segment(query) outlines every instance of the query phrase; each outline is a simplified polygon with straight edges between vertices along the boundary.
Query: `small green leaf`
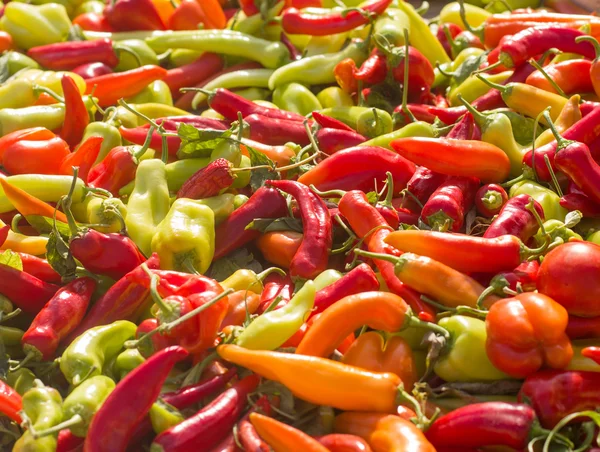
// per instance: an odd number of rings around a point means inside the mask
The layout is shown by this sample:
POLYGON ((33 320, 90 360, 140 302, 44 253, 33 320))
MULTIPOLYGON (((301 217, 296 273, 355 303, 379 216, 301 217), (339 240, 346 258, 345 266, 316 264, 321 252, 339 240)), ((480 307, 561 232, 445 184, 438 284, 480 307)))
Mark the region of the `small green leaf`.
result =
POLYGON ((262 267, 259 262, 255 260, 253 255, 246 248, 240 248, 225 257, 213 262, 206 275, 218 281, 222 281, 226 279, 238 270, 243 268, 252 270, 258 273, 262 271, 262 267))
POLYGON ((464 82, 471 74, 479 68, 483 61, 487 61, 487 55, 485 52, 477 57, 473 55, 465 59, 465 60, 454 72, 453 83, 457 86, 464 82))
MULTIPOLYGON (((36 215, 30 215, 25 217, 28 223, 37 230, 40 234, 50 233, 53 229, 53 224, 54 222, 52 218, 36 215)), ((62 236, 66 237, 70 237, 71 233, 70 229, 67 223, 56 221, 57 229, 62 236)))
POLYGON ((6 250, 0 253, 0 264, 2 264, 16 269, 22 272, 23 268, 22 260, 19 255, 11 250, 6 250))
POLYGON ((366 193, 366 197, 369 203, 372 204, 376 204, 378 201, 379 200, 378 193, 374 191, 373 191, 366 193))
POLYGON ((177 154, 179 158, 189 158, 208 157, 213 149, 224 140, 232 136, 232 130, 225 130, 227 131, 208 129, 200 129, 185 123, 179 123, 177 132, 182 141, 177 154))
POLYGON ((46 249, 47 249, 46 257, 53 269, 63 277, 63 279, 71 279, 75 277, 75 273, 77 266, 75 260, 70 252, 68 245, 61 235, 55 231, 50 234, 46 249))
POLYGON ((262 168, 251 170, 250 187, 254 192, 264 185, 267 180, 279 180, 280 176, 279 172, 275 171, 276 165, 270 158, 251 147, 252 146, 245 145, 249 153, 252 167, 259 166, 267 166, 270 168, 262 168))

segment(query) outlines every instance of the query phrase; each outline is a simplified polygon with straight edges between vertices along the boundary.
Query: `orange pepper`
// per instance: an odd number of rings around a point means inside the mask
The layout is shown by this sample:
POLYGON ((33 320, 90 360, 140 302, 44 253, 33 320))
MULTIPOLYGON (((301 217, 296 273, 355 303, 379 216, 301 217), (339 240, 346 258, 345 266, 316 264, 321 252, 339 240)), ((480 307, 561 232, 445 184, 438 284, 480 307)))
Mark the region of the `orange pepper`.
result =
MULTIPOLYGON (((295 150, 291 147, 286 145, 276 146, 270 146, 262 143, 247 139, 242 139, 242 143, 245 143, 257 151, 265 155, 275 163, 277 167, 286 166, 290 164, 292 158, 296 156, 295 150)), ((243 155, 249 156, 247 148, 243 144, 240 146, 243 155)))
POLYGON ((291 262, 302 242, 303 234, 293 231, 275 231, 264 234, 257 239, 256 243, 264 258, 275 265, 288 269, 291 262))
POLYGON ((239 290, 229 295, 228 299, 229 305, 227 313, 221 324, 221 328, 224 328, 228 326, 241 326, 246 318, 246 313, 254 314, 260 304, 260 295, 257 294, 251 291, 243 290, 239 290))
POLYGON ((3 150, 2 157, 2 164, 9 173, 14 175, 19 174, 61 174, 60 169, 62 159, 71 153, 68 144, 57 135, 49 139, 32 139, 28 137, 18 140, 3 150))
POLYGON ((334 75, 337 82, 341 89, 350 95, 358 91, 358 83, 354 75, 357 69, 355 62, 350 58, 348 58, 343 60, 335 66, 334 71, 334 75))
MULTIPOLYGON (((283 348, 288 347, 298 347, 298 346, 306 334, 308 330, 321 315, 322 314, 316 314, 303 324, 301 328, 289 339, 282 346, 283 348)), ((354 342, 356 338, 352 331, 337 347, 338 351, 343 354, 347 352, 354 342)))
POLYGON ((21 140, 27 139, 28 140, 47 140, 56 136, 53 132, 43 127, 36 127, 34 128, 25 129, 12 132, 0 138, 0 162, 2 161, 4 152, 7 148, 21 140))
POLYGON ((97 157, 101 149, 103 138, 99 136, 90 136, 73 152, 64 157, 61 163, 60 173, 66 175, 73 175, 73 167, 79 167, 78 177, 87 183, 88 175, 90 170, 95 163, 97 157))
POLYGON ((390 372, 396 374, 402 379, 405 389, 410 392, 417 378, 416 366, 411 348, 403 338, 398 336, 392 336, 385 342, 382 335, 374 331, 370 331, 360 335, 349 348, 342 358, 343 363, 351 365, 375 372, 390 372))
POLYGON ((162 21, 166 24, 174 12, 175 10, 175 6, 171 0, 152 0, 152 4, 153 3, 162 21))
POLYGON ((392 413, 396 411, 398 390, 401 380, 397 375, 390 373, 374 373, 328 359, 288 353, 250 350, 234 345, 219 345, 216 352, 225 360, 244 367, 267 379, 282 383, 296 396, 313 404, 330 406, 344 410, 369 411, 392 413))
MULTIPOLYGON (((21 189, 9 183, 6 178, 1 178, 0 183, 6 196, 14 207, 24 216, 41 216, 49 218, 53 218, 55 213, 55 208, 33 196, 21 189)), ((56 217, 57 221, 67 223, 67 217, 61 212, 56 210, 56 217)))
POLYGON ((293 450, 301 450, 304 452, 328 452, 328 449, 322 445, 315 439, 303 432, 291 426, 278 421, 270 417, 254 412, 249 415, 250 421, 261 438, 276 452, 285 452, 293 450))
POLYGON ((0 52, 4 52, 6 51, 14 48, 12 36, 8 33, 3 31, 0 31, 0 52))
POLYGON ((334 423, 334 432, 353 434, 366 440, 375 452, 435 452, 436 450, 419 429, 411 422, 396 415, 389 415, 378 413, 346 412, 337 416, 334 423))

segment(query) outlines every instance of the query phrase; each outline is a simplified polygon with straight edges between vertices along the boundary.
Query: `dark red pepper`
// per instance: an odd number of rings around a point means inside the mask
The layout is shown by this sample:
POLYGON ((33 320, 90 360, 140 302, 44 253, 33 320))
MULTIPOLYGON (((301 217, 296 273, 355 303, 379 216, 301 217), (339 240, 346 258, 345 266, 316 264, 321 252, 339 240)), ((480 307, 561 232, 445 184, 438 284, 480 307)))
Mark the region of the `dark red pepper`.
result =
POLYGON ((43 281, 23 271, 21 271, 7 265, 0 264, 0 294, 5 296, 19 308, 29 314, 36 315, 56 293, 60 287, 43 281))
POLYGON ((100 188, 108 191, 115 196, 119 196, 119 190, 130 182, 134 180, 140 157, 147 151, 148 146, 143 147, 135 146, 117 146, 111 150, 101 162, 91 168, 88 177, 88 184, 95 188, 100 188))
POLYGON ((207 397, 222 389, 237 373, 237 369, 233 368, 225 373, 208 379, 192 385, 186 386, 176 391, 165 393, 160 396, 162 400, 178 409, 184 409, 201 402, 207 397))
POLYGON ((542 221, 544 220, 544 212, 542 206, 530 196, 526 194, 522 194, 508 200, 498 215, 490 225, 484 234, 483 238, 494 238, 506 235, 513 235, 526 242, 537 232, 540 226, 535 216, 527 206, 532 203, 542 221))
POLYGON ((180 88, 195 86, 212 76, 223 68, 223 60, 219 55, 211 53, 205 53, 195 61, 191 63, 174 68, 168 70, 167 74, 163 80, 169 87, 174 96, 180 95, 180 88))
POLYGON ((263 292, 262 290, 259 307, 258 307, 256 312, 261 315, 272 303, 279 296, 281 300, 276 308, 283 306, 289 302, 292 296, 294 285, 289 275, 283 276, 276 274, 270 274, 265 281, 263 292))
MULTIPOLYGON (((157 352, 172 345, 175 345, 171 339, 165 335, 160 333, 155 333, 147 338, 148 343, 140 343, 138 348, 143 356, 147 358, 157 352)), ((156 318, 150 318, 142 321, 136 330, 136 339, 139 339, 154 330, 160 325, 156 318)))
POLYGON ((444 48, 444 49, 449 56, 454 58, 452 46, 449 38, 453 39, 463 31, 462 28, 455 24, 451 23, 446 23, 439 26, 437 31, 436 36, 444 48))
MULTIPOLYGON (((408 88, 411 93, 416 93, 422 90, 428 91, 434 81, 435 77, 432 65, 420 51, 413 47, 409 47, 408 60, 409 69, 408 80, 408 88)), ((397 52, 394 52, 390 57, 390 62, 391 72, 394 79, 401 83, 405 83, 405 54, 404 47, 397 52)))
POLYGON ((474 204, 475 195, 480 183, 478 179, 470 177, 460 177, 450 176, 437 188, 424 205, 421 214, 423 221, 436 230, 449 230, 455 232, 459 231, 462 227, 464 223, 464 217, 474 204))
POLYGON ((331 452, 370 452, 371 448, 365 440, 355 435, 334 433, 315 438, 331 452))
POLYGON ((80 437, 76 436, 68 429, 63 429, 58 433, 56 452, 83 452, 83 449, 85 438, 80 437))
POLYGON ((402 207, 408 207, 410 211, 421 212, 423 206, 431 196, 441 185, 447 178, 447 176, 433 171, 423 166, 421 166, 416 168, 415 172, 407 184, 406 189, 407 194, 404 195, 402 203, 402 207))
POLYGON ((534 291, 536 288, 536 283, 540 265, 538 261, 534 260, 532 261, 526 261, 522 263, 512 271, 507 271, 499 273, 492 278, 488 286, 481 295, 480 300, 484 300, 488 295, 493 294, 503 297, 507 295, 505 289, 512 291, 516 291, 520 290, 524 292, 534 291))
POLYGON ((316 131, 315 138, 321 151, 328 155, 332 155, 336 152, 353 147, 357 146, 368 140, 365 137, 356 132, 329 128, 323 128, 316 131))
POLYGON ((497 184, 487 184, 480 187, 475 196, 475 205, 478 213, 483 216, 490 218, 499 213, 508 200, 508 196, 504 188, 497 184))
POLYGON ((579 210, 584 217, 595 218, 600 218, 600 204, 596 203, 583 193, 570 193, 561 197, 559 202, 561 206, 570 211, 579 210))
POLYGON ((384 52, 377 48, 374 48, 369 57, 354 74, 354 78, 370 85, 375 85, 381 83, 387 78, 388 68, 387 58, 384 52))
POLYGON ((118 65, 119 59, 116 51, 125 50, 132 53, 131 50, 114 44, 110 39, 106 38, 86 41, 72 41, 56 43, 35 47, 28 50, 27 54, 42 66, 48 69, 57 71, 62 70, 71 70, 81 65, 93 63, 100 63, 112 68, 118 65))
POLYGON ((166 30, 165 25, 158 12, 151 0, 111 0, 107 5, 103 13, 110 26, 117 31, 157 30, 166 30))
POLYGON ((222 157, 210 163, 211 164, 199 170, 186 181, 177 193, 177 198, 201 199, 216 196, 223 190, 231 186, 235 179, 232 169, 232 163, 222 157))
POLYGON ((583 339, 600 338, 600 316, 594 317, 580 317, 569 315, 569 319, 566 332, 570 339, 583 339))
POLYGON ((313 119, 323 128, 334 129, 351 132, 357 132, 353 128, 338 120, 332 117, 322 114, 315 110, 312 114, 313 119))
POLYGON ((267 415, 272 415, 272 408, 268 396, 264 395, 259 398, 237 424, 237 430, 239 441, 243 448, 243 450, 257 452, 270 452, 271 448, 258 434, 256 430, 249 420, 249 415, 254 412, 258 412, 267 415))
POLYGON ((271 118, 254 113, 243 118, 250 128, 250 134, 249 139, 270 145, 281 145, 290 142, 303 146, 310 144, 310 140, 303 123, 296 120, 292 120, 271 118))
POLYGON ((470 112, 467 112, 454 126, 445 138, 459 139, 466 140, 481 140, 481 132, 473 116, 470 112))
POLYGON ((25 253, 18 253, 23 266, 23 271, 43 281, 51 283, 60 283, 62 278, 50 265, 47 260, 25 253))

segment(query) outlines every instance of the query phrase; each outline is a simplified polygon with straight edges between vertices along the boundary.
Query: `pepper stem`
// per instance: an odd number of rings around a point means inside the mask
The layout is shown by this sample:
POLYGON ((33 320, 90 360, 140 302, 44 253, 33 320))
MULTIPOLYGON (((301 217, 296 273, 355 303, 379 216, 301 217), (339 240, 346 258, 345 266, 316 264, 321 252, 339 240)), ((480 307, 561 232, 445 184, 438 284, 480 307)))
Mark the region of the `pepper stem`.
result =
POLYGON ((530 64, 544 76, 544 77, 556 91, 561 97, 569 98, 563 90, 556 82, 536 60, 533 58, 529 60, 529 64, 530 64))
POLYGON ((65 103, 65 99, 52 90, 49 89, 49 88, 38 85, 33 85, 33 89, 35 93, 43 93, 48 94, 48 95, 56 100, 61 103, 65 103))
POLYGON ((402 97, 402 110, 404 114, 408 117, 411 123, 417 122, 417 119, 408 107, 408 88, 409 72, 410 68, 409 63, 409 54, 410 50, 409 45, 409 38, 408 31, 406 28, 403 30, 404 34, 405 44, 404 67, 404 75, 402 97))
POLYGON ((20 233, 19 222, 23 219, 23 215, 16 213, 11 222, 10 228, 13 232, 18 233, 20 233))
POLYGON ((463 97, 461 94, 457 94, 460 101, 465 107, 473 116, 476 121, 480 122, 480 126, 486 122, 488 118, 484 114, 480 112, 474 107, 465 99, 463 97))
POLYGON ((425 431, 431 423, 429 419, 424 415, 421 405, 417 399, 404 390, 404 385, 401 383, 398 388, 398 395, 395 401, 399 404, 403 404, 410 405, 416 415, 416 419, 411 417, 415 424, 420 430, 425 431))
POLYGON ((478 69, 471 74, 476 75, 483 73, 486 73, 503 65, 501 61, 497 61, 497 62, 487 66, 483 68, 478 69))
MULTIPOLYGON (((15 366, 8 369, 12 372, 19 370, 31 361, 37 356, 39 357, 41 353, 37 353, 33 351, 31 351, 27 353, 27 355, 15 366)), ((6 320, 4 316, 2 320, 6 320)))
POLYGON ((346 193, 345 191, 341 190, 337 190, 319 191, 312 183, 309 187, 313 192, 320 196, 325 198, 334 197, 343 197, 346 193))
POLYGON ((597 60, 600 59, 600 44, 597 39, 593 37, 588 35, 583 35, 585 36, 580 36, 575 39, 575 43, 579 43, 583 41, 586 41, 592 44, 596 53, 596 56, 595 61, 599 61, 597 60))
POLYGON ((33 438, 36 439, 47 436, 52 435, 64 429, 71 428, 69 427, 81 424, 85 420, 79 414, 75 414, 73 417, 54 426, 47 429, 41 430, 35 430, 32 424, 29 428, 29 430, 33 438))
POLYGON ((548 155, 544 155, 544 161, 545 163, 552 180, 556 193, 561 197, 563 196, 562 189, 561 189, 552 166, 548 155))
POLYGON ((393 208, 392 202, 394 191, 394 184, 393 175, 389 170, 386 174, 386 183, 379 195, 381 198, 383 191, 387 189, 386 196, 382 204, 384 206, 393 208))
POLYGON ((508 88, 504 85, 499 84, 491 81, 487 79, 479 74, 476 74, 476 77, 489 86, 500 91, 502 93, 503 93, 507 92, 508 88))
POLYGON ((475 28, 471 26, 467 20, 465 7, 464 4, 464 0, 458 0, 459 6, 459 14, 462 22, 466 29, 480 38, 483 43, 485 37, 484 34, 484 28, 480 27, 475 28))
MULTIPOLYGON (((68 193, 66 197, 61 198, 60 203, 64 210, 65 215, 67 218, 68 226, 73 236, 79 234, 80 230, 76 223, 75 219, 71 210, 72 201, 72 197, 77 183, 78 177, 79 167, 72 167, 73 171, 73 176, 71 185, 68 193)), ((57 220, 54 218, 55 222, 57 220)))
POLYGON ((555 138, 557 142, 557 148, 556 153, 563 149, 576 142, 572 140, 568 140, 563 137, 556 128, 556 127, 551 118, 548 109, 543 110, 543 115, 550 128, 551 131, 555 138))
POLYGON ((265 280, 269 275, 275 273, 281 276, 285 277, 287 274, 285 271, 280 268, 276 267, 271 267, 267 269, 256 275, 256 279, 261 282, 265 280))
POLYGON ((449 78, 454 77, 456 74, 456 72, 449 72, 444 69, 443 68, 441 64, 437 63, 436 62, 436 67, 441 74, 449 78))
POLYGON ((161 135, 162 147, 162 151, 161 160, 166 164, 168 161, 168 145, 167 140, 166 131, 162 125, 157 123, 152 119, 146 115, 138 111, 130 105, 123 99, 119 99, 118 103, 122 107, 139 117, 140 117, 150 124, 150 125, 155 127, 157 132, 161 135))
POLYGON ((158 275, 152 273, 145 262, 141 266, 142 270, 147 274, 150 279, 150 293, 152 298, 154 302, 159 308, 164 313, 169 315, 173 313, 173 308, 165 302, 158 292, 158 283, 159 279, 158 275))
POLYGON ((426 329, 442 336, 447 340, 451 339, 450 338, 450 333, 444 328, 434 323, 421 320, 417 317, 411 312, 410 313, 407 322, 403 325, 403 329, 412 328, 426 329))
POLYGON ((497 288, 492 285, 490 285, 482 292, 478 298, 476 304, 476 306, 479 310, 483 308, 483 303, 488 296, 493 294, 496 292, 497 288))
POLYGON ((114 46, 113 44, 113 49, 119 58, 120 58, 120 53, 123 52, 128 54, 132 56, 136 61, 139 67, 143 66, 143 63, 139 55, 132 49, 126 46, 119 44, 115 44, 114 46))
POLYGON ((234 292, 233 289, 227 289, 227 290, 218 295, 206 303, 198 307, 187 313, 175 321, 160 325, 157 329, 152 331, 161 330, 168 331, 199 314, 230 294, 234 292))
POLYGON ((139 161, 139 160, 144 153, 149 149, 152 139, 153 134, 156 129, 153 125, 151 125, 148 132, 144 142, 141 148, 132 153, 132 157, 137 161, 139 161))

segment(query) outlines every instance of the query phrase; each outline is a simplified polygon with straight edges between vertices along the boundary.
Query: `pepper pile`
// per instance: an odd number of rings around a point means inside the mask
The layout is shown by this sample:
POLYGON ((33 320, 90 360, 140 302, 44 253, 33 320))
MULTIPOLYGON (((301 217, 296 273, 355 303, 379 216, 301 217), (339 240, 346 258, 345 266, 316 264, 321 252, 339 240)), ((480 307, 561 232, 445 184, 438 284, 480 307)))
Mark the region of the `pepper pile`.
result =
POLYGON ((446 4, 435 21, 402 0, 60 0, 12 1, 3 6, 0 28, 0 450, 47 452, 192 451, 373 451, 598 450, 600 366, 600 43, 600 17, 538 9, 527 0, 446 4))

